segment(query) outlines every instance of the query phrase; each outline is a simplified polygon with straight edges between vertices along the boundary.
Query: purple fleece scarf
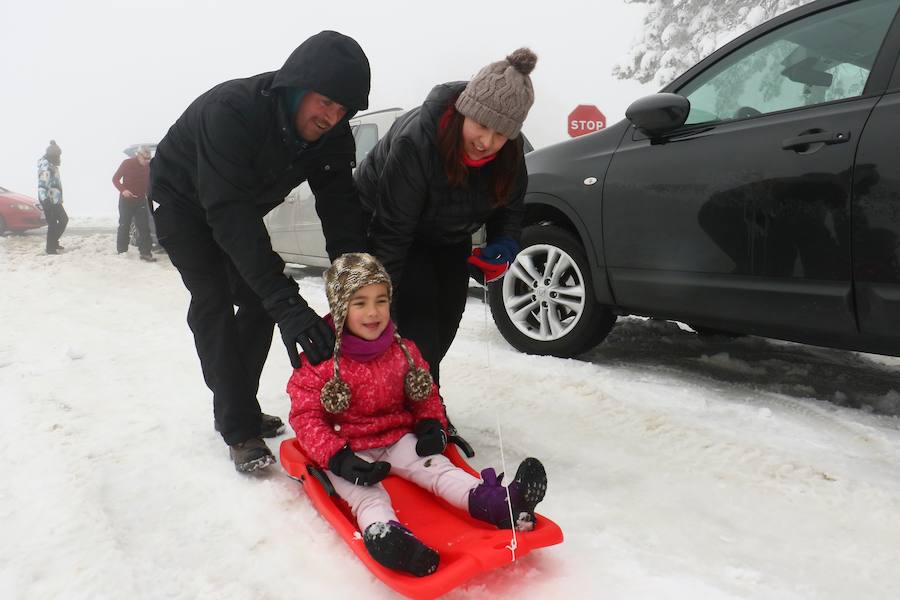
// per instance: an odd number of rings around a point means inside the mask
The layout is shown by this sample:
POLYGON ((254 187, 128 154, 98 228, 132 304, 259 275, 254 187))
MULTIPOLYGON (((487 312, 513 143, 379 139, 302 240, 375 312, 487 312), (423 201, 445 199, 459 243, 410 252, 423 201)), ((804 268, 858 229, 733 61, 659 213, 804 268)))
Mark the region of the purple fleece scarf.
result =
MULTIPOLYGON (((350 332, 345 325, 342 335, 340 352, 343 355, 359 362, 369 362, 377 358, 387 350, 394 341, 394 325, 392 321, 389 321, 387 326, 380 336, 376 340, 369 341, 359 337, 350 332)), ((326 322, 334 328, 333 319, 330 314, 325 317, 326 322)))

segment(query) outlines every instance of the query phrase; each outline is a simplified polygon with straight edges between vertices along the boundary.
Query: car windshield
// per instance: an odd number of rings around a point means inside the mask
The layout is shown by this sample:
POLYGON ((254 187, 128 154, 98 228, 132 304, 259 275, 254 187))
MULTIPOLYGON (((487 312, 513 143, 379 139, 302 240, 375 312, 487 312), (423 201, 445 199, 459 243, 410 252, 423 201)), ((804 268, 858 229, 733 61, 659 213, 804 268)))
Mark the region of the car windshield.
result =
POLYGON ((11 190, 5 189, 7 188, 0 187, 0 193, 6 193, 10 191, 11 190))

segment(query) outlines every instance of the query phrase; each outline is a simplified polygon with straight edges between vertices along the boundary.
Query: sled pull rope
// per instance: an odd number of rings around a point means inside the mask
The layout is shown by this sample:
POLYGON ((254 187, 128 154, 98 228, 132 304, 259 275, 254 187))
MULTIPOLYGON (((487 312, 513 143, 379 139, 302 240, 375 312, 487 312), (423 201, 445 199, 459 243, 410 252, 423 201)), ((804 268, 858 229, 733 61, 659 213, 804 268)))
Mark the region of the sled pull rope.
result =
MULTIPOLYGON (((508 491, 507 493, 507 505, 510 517, 511 529, 512 536, 509 544, 507 547, 511 552, 512 556, 511 563, 516 560, 517 539, 516 534, 516 520, 514 517, 508 491)), ((502 472, 507 474, 503 445, 502 433, 499 412, 497 414, 497 429, 501 459, 502 472)), ((507 482, 507 490, 508 488, 509 482, 507 482)))
MULTIPOLYGON (((490 335, 488 321, 488 289, 486 283, 483 287, 484 309, 484 327, 487 349, 487 362, 490 382, 492 379, 490 376, 492 365, 492 359, 490 335)), ((515 562, 516 558, 517 541, 516 532, 516 520, 514 517, 508 490, 507 493, 507 507, 509 512, 512 536, 509 544, 505 547, 511 551, 511 562, 515 562)), ((497 425, 497 430, 501 460, 502 473, 507 473, 503 444, 501 423, 499 410, 495 410, 495 414, 497 425)))

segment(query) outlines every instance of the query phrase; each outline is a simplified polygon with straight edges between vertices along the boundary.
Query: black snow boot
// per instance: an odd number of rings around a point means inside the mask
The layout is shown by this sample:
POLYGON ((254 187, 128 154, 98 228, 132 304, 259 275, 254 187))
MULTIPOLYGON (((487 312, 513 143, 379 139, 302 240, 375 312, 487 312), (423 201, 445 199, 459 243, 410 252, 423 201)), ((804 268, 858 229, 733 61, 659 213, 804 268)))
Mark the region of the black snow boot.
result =
POLYGON ((268 438, 272 438, 279 435, 284 431, 285 427, 284 423, 279 417, 263 413, 261 416, 261 437, 268 438))
POLYGON ((376 522, 369 525, 363 534, 364 543, 371 556, 380 564, 390 569, 406 572, 419 577, 428 575, 436 571, 439 563, 439 556, 437 552, 424 544, 402 525, 394 520, 387 522, 376 522))
POLYGON ((274 463, 275 459, 273 455, 265 443, 261 438, 253 438, 249 440, 229 446, 230 451, 230 455, 237 471, 247 473, 262 469, 274 463))

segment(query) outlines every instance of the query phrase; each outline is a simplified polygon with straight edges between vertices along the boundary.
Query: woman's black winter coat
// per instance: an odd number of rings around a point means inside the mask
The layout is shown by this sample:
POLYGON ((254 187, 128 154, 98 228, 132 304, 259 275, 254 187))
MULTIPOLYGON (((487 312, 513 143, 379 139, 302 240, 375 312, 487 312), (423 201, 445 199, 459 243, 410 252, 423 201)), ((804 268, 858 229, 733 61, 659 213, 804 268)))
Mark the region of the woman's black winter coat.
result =
POLYGON ((438 124, 443 114, 465 88, 466 81, 437 85, 430 93, 423 105, 402 115, 362 162, 355 175, 361 201, 371 217, 369 236, 371 250, 384 264, 396 287, 401 280, 406 256, 410 246, 414 241, 434 246, 456 244, 468 239, 483 225, 487 224, 487 240, 503 235, 519 240, 524 212, 524 196, 527 184, 527 174, 523 155, 520 161, 511 195, 505 207, 493 208, 487 175, 496 167, 494 163, 469 170, 467 186, 450 187, 436 144, 438 124))

